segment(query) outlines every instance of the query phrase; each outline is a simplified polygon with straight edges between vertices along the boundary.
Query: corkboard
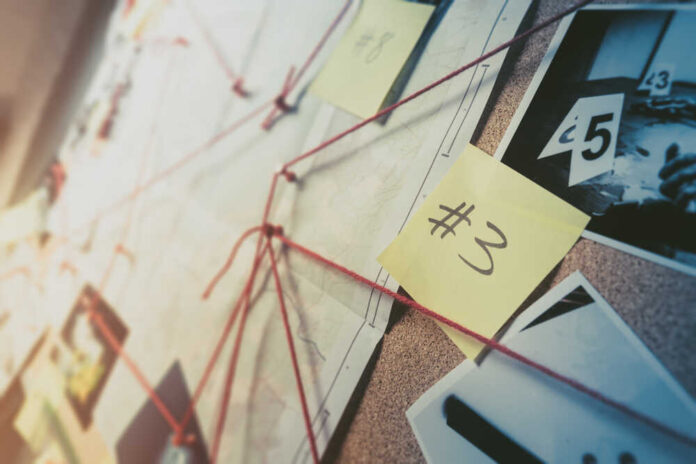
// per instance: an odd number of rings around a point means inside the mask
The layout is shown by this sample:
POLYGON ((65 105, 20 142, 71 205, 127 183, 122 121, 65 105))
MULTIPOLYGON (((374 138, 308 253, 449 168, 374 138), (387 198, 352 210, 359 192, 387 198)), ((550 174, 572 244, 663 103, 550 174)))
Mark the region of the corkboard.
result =
MULTIPOLYGON (((390 326, 365 373, 324 456, 324 462, 354 463, 359 462, 425 462, 405 415, 405 411, 429 388, 465 358, 432 320, 405 308, 395 307, 390 326)), ((528 301, 533 301, 574 271, 579 269, 607 300, 691 395, 696 396, 696 331, 696 279, 675 271, 582 238, 564 260, 535 291, 528 301)), ((489 153, 494 153, 545 52, 556 28, 552 26, 511 49, 495 90, 474 139, 476 145, 489 153)), ((534 3, 521 28, 526 28, 564 9, 574 2, 569 0, 541 0, 534 3)))

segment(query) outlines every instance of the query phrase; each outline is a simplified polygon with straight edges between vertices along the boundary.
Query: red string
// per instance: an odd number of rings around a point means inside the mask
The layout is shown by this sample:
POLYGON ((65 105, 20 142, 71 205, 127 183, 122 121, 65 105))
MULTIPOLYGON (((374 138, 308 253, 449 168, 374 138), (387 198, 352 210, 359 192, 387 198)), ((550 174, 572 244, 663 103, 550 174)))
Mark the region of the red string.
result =
MULTIPOLYGON (((253 283, 253 275, 249 275, 243 290, 236 302, 225 325, 222 333, 209 359, 203 374, 196 388, 186 412, 181 422, 181 429, 183 430, 192 416, 197 402, 210 376, 224 345, 235 322, 245 295, 248 294, 253 283)), ((258 227, 248 230, 241 236, 235 244, 228 260, 211 282, 203 296, 203 299, 208 298, 214 287, 219 280, 229 269, 233 263, 237 251, 243 241, 262 228, 258 227)), ((260 261, 261 257, 257 257, 255 262, 260 261)))
POLYGON ((125 363, 128 368, 138 381, 162 416, 174 431, 179 435, 179 425, 175 418, 149 383, 139 368, 125 351, 100 314, 94 309, 95 298, 90 298, 90 304, 88 308, 89 317, 94 323, 106 339, 111 347, 125 363))
MULTIPOLYGON (((139 189, 143 179, 156 134, 161 112, 164 106, 165 98, 165 91, 172 76, 172 60, 169 60, 164 80, 160 88, 157 102, 155 104, 155 115, 149 128, 148 135, 144 148, 140 156, 141 158, 136 177, 134 189, 139 189)), ((129 203, 129 208, 127 213, 126 220, 123 225, 119 239, 116 245, 98 288, 99 294, 103 293, 116 263, 116 259, 119 254, 129 255, 125 250, 123 243, 126 239, 130 230, 136 205, 135 201, 129 203)))
MULTIPOLYGON (((379 112, 375 115, 324 142, 318 146, 286 163, 283 169, 285 170, 294 164, 314 154, 362 127, 392 111, 402 105, 450 79, 519 41, 524 40, 530 35, 592 2, 594 0, 583 0, 576 5, 531 28, 474 61, 454 71, 441 79, 414 93, 379 112)), ((211 148, 223 139, 256 117, 275 103, 275 98, 266 102, 218 133, 199 147, 184 155, 169 167, 156 175, 142 186, 101 210, 91 219, 76 229, 79 230, 90 225, 102 217, 119 208, 177 171, 189 162, 211 148)), ((302 68, 298 74, 303 72, 302 68)))
POLYGON ((194 12, 192 5, 187 0, 186 5, 188 6, 191 17, 194 19, 194 22, 203 35, 205 43, 212 52, 217 62, 227 76, 229 80, 235 82, 232 88, 239 96, 244 96, 245 94, 242 90, 241 85, 242 81, 240 76, 233 72, 225 57, 213 38, 211 32, 203 23, 195 10, 194 12), (239 85, 239 92, 233 87, 239 85))
POLYGON ((289 325, 287 311, 284 300, 283 292, 278 273, 276 261, 273 253, 269 253, 270 262, 280 306, 283 323, 287 340, 297 387, 300 399, 307 437, 309 441, 311 453, 315 464, 319 464, 319 457, 308 409, 307 402, 304 390, 291 330, 289 325))
POLYGON ((393 111, 403 105, 418 97, 467 70, 481 63, 500 52, 508 48, 512 45, 525 39, 529 36, 548 26, 579 9, 594 1, 595 0, 582 0, 576 5, 553 16, 502 44, 474 60, 402 99, 378 112, 372 116, 338 134, 323 142, 314 148, 296 157, 285 164, 283 168, 288 168, 293 165, 312 155, 372 122, 393 111))
MULTIPOLYGON (((353 1, 351 0, 346 0, 344 5, 332 22, 303 64, 293 79, 288 79, 287 84, 287 91, 283 97, 285 98, 297 85, 302 77, 314 60, 345 15, 353 1)), ((264 122, 263 128, 268 129, 279 111, 288 112, 277 105, 271 111, 264 122)), ((292 74, 292 69, 290 74, 292 74)))
POLYGON ((294 71, 294 66, 292 66, 287 73, 286 78, 280 93, 274 100, 275 109, 270 113, 262 123, 261 126, 264 130, 270 129, 273 119, 276 110, 284 112, 289 112, 291 108, 286 101, 287 96, 291 89, 290 85, 294 71))
POLYGON ((271 240, 267 237, 262 237, 266 240, 262 251, 257 252, 257 258, 252 267, 249 280, 250 284, 245 289, 241 296, 244 305, 228 368, 225 381, 225 385, 222 394, 221 407, 220 407, 216 424, 214 437, 211 449, 211 464, 216 463, 223 431, 232 389, 238 359, 241 349, 241 344, 246 322, 250 307, 250 303, 253 285, 260 263, 260 258, 267 254, 271 254, 271 240))
POLYGON ((575 389, 643 423, 692 446, 696 446, 696 438, 688 436, 661 422, 633 409, 629 406, 608 397, 600 392, 534 361, 496 341, 484 336, 453 321, 404 296, 392 291, 325 257, 296 243, 281 234, 274 236, 288 246, 372 288, 456 330, 469 336, 495 350, 575 389))

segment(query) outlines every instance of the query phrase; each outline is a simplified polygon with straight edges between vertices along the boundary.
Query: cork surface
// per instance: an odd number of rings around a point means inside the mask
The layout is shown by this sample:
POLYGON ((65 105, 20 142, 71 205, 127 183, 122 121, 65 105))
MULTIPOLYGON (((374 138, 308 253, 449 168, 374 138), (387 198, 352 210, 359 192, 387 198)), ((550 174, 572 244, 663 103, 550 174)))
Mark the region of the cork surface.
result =
MULTIPOLYGON (((390 326, 361 380, 324 457, 324 462, 357 463, 391 462, 408 463, 425 461, 405 415, 405 411, 429 388, 465 358, 433 321, 415 312, 401 307, 394 307, 390 326)), ((580 270, 692 396, 696 396, 696 298, 696 279, 675 271, 582 238, 562 262, 534 292, 527 301, 533 301, 574 271, 580 270)), ((555 24, 511 49, 495 90, 473 142, 488 153, 494 153, 545 52, 556 28, 555 24)), ((562 10, 574 2, 567 0, 542 0, 534 2, 521 28, 526 28, 562 10)))

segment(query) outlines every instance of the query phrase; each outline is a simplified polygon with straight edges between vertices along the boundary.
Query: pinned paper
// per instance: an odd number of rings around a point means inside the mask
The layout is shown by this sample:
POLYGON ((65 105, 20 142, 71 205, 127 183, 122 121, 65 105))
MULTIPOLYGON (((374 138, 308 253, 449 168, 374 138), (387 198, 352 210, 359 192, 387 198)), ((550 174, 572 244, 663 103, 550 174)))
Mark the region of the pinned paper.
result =
MULTIPOLYGON (((438 186, 428 197, 403 230, 377 259, 413 298, 430 309, 490 339, 496 333, 531 292, 572 247, 589 221, 588 216, 470 144, 438 186)), ((474 358, 483 348, 482 344, 444 325, 444 330, 467 357, 474 358)))
POLYGON ((363 118, 371 116, 380 109, 389 91, 420 37, 434 9, 434 6, 399 0, 364 0, 356 18, 341 40, 327 63, 311 87, 312 92, 333 104, 363 118))

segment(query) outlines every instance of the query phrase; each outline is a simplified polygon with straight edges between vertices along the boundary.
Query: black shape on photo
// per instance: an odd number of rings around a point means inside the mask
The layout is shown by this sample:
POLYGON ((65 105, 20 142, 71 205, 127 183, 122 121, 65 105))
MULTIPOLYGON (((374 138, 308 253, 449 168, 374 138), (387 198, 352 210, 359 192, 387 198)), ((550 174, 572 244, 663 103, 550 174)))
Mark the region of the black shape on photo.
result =
MULTIPOLYGON (((91 286, 87 285, 79 295, 67 320, 61 331, 61 338, 68 347, 74 350, 78 348, 80 341, 74 339, 74 330, 79 318, 87 318, 88 302, 92 301, 93 308, 102 319, 117 341, 122 345, 128 334, 128 329, 115 312, 91 286)), ((95 325, 91 323, 91 332, 93 337, 102 347, 102 353, 98 363, 103 366, 104 371, 98 382, 83 402, 75 397, 67 390, 66 395, 82 427, 86 429, 91 425, 94 409, 118 358, 118 354, 113 350, 102 333, 95 325)))
POLYGON ((594 302, 593 298, 588 294, 584 287, 579 286, 562 299, 554 304, 521 330, 520 332, 547 321, 570 312, 594 302))
MULTIPOLYGON (((172 436, 172 430, 152 401, 148 400, 140 409, 117 442, 116 447, 116 456, 118 464, 149 464, 171 462, 184 462, 188 464, 204 464, 209 462, 207 451, 196 415, 194 414, 184 431, 186 436, 191 435, 195 437, 195 441, 184 450, 174 450, 171 444, 172 436), (172 461, 174 455, 180 451, 185 455, 185 459, 181 461, 172 461)), ((157 394, 175 418, 179 419, 183 417, 191 399, 180 364, 177 360, 168 370, 155 389, 157 394)))
POLYGON ((511 439, 454 395, 449 395, 443 403, 443 411, 447 425, 489 457, 499 463, 530 464, 538 464, 544 462, 511 439))

